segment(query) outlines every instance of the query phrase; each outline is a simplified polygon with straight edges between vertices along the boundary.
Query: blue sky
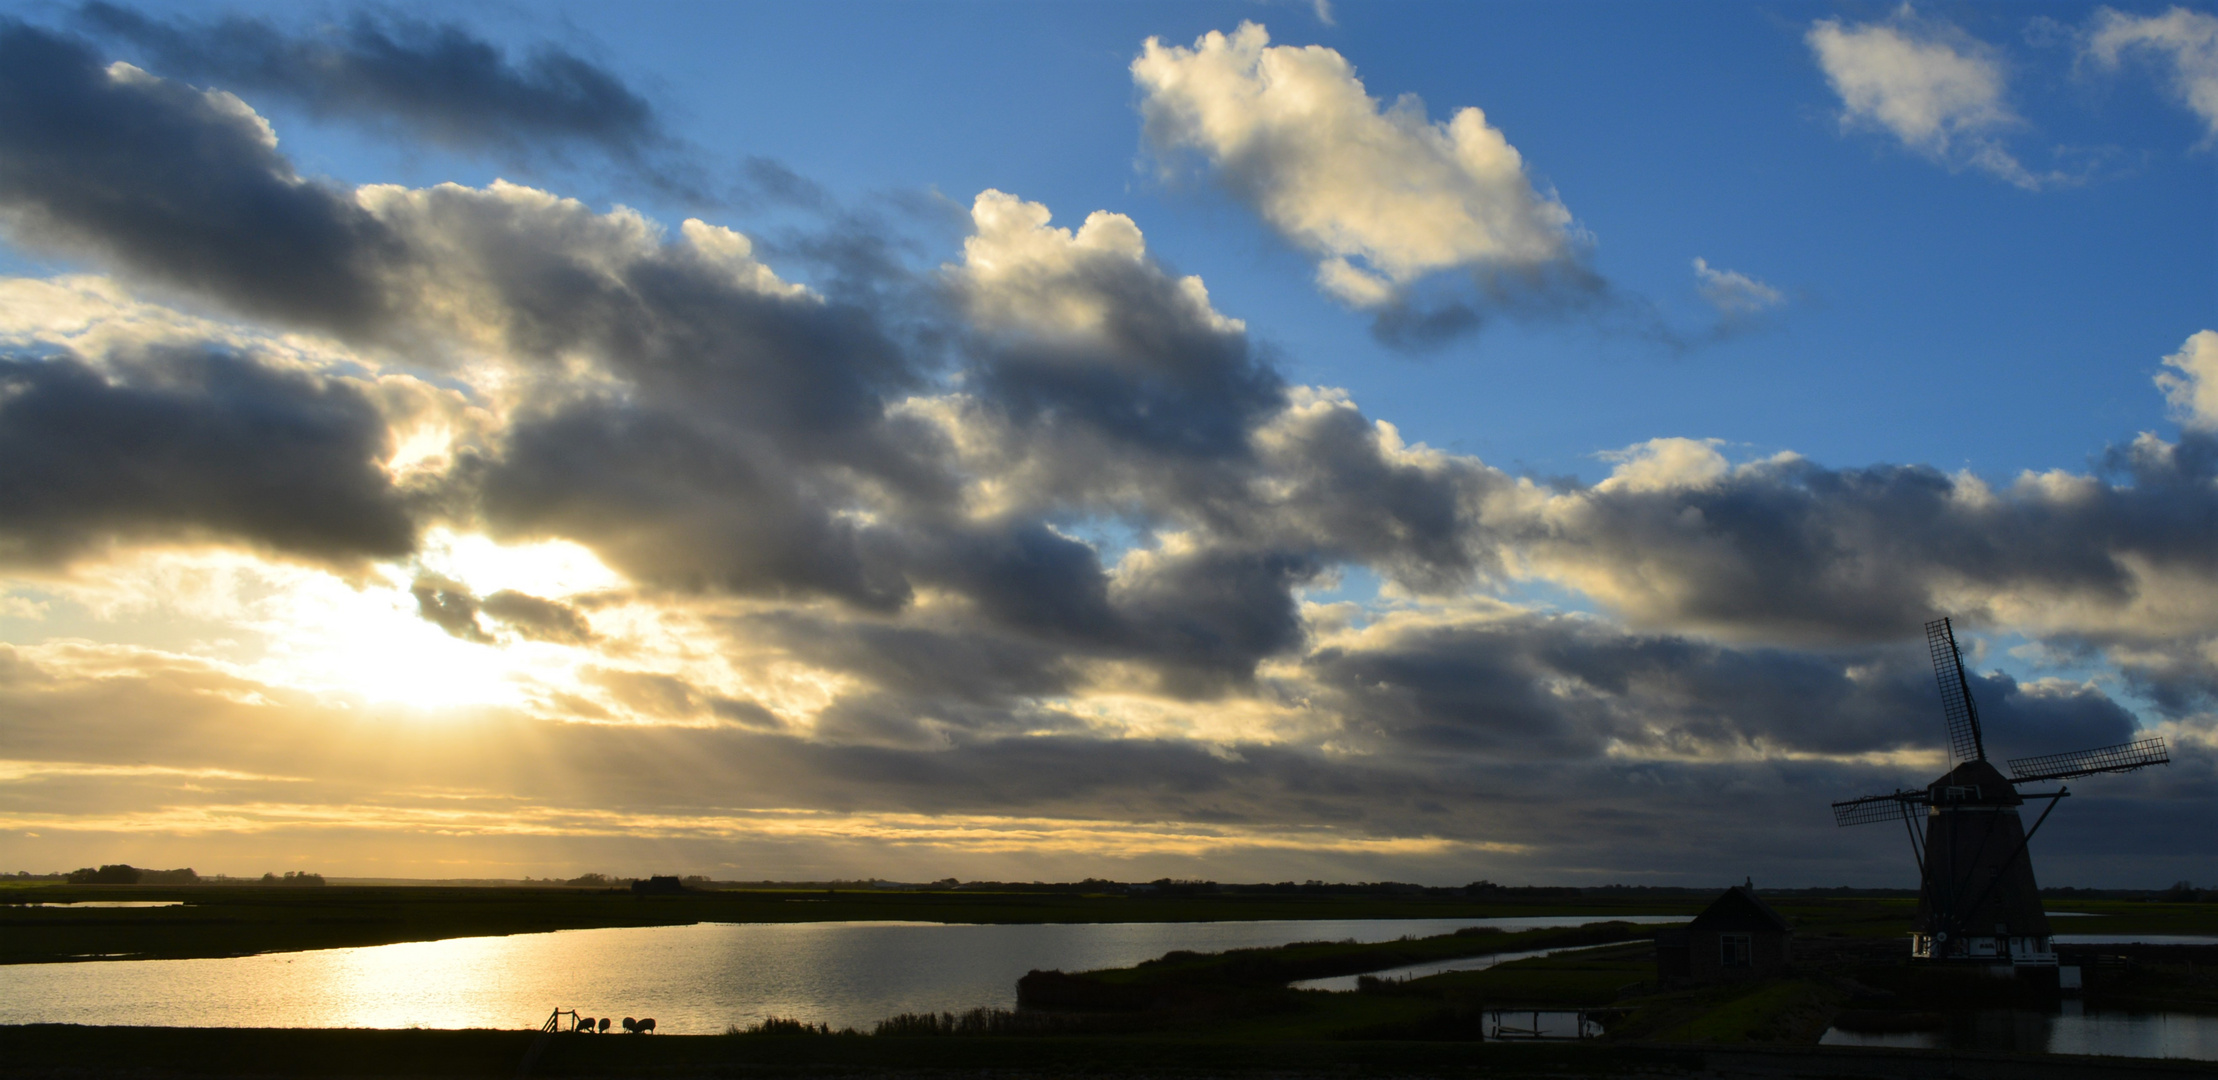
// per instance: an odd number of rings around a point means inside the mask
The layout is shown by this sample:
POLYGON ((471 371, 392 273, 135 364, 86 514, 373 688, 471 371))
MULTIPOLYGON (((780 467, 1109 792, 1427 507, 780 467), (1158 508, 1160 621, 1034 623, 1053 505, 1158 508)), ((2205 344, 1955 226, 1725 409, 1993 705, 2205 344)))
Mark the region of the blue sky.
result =
MULTIPOLYGON (((192 155, 53 133, 48 97, 0 102, 0 306, 19 403, 0 431, 42 463, 0 503, 27 525, 0 537, 0 639, 43 677, 10 690, 21 762, 0 784, 0 862, 199 861, 243 873, 298 846, 362 872, 626 870, 642 842, 673 867, 721 874, 1701 879, 1742 863, 1643 844, 1499 835, 1523 781, 1657 818, 1737 814, 1715 792, 1879 789, 1936 770, 1918 624, 1952 613, 1975 643, 2007 744, 2164 733, 2180 756, 2171 770, 2123 778, 2056 841, 2070 874, 2164 884, 2186 873, 2175 847, 2105 848, 2099 822, 2208 823, 2218 671, 2218 484, 2209 474, 2218 391, 2218 16, 2208 4, 745 4, 13 6, 15 46, 82 76, 87 100, 203 141, 192 155), (339 714, 461 755, 527 746, 543 771, 481 782, 395 770, 317 804, 269 777, 319 777, 339 714), (134 729, 69 737, 60 719, 129 684, 127 716, 175 708, 175 677, 221 687, 206 732, 287 731, 302 755, 118 754, 134 729), (536 806, 545 830, 433 833, 422 809, 442 791, 536 806), (587 762, 553 749, 568 733, 629 761, 655 747, 716 766, 681 784, 655 764, 555 795, 587 762), (179 412, 174 446, 127 437, 156 401, 179 412), (175 785, 218 773, 242 786, 214 804, 175 785), (1300 93, 1344 108, 1273 128, 1300 93), (297 417, 289 451, 241 416, 297 417), (1327 776, 1347 793, 1330 807, 1298 795, 1327 776), (794 854, 837 821, 849 847, 794 854), (1392 328, 1430 312, 1448 329, 1414 338, 1392 328), (1009 771, 1070 778, 1046 794, 1009 771)), ((1883 882, 1898 853, 1836 840, 1821 815, 1733 831, 1789 880, 1883 882)))
MULTIPOLYGON (((2168 95, 2154 63, 2098 74, 2076 56, 2068 35, 2092 14, 2088 5, 1969 5, 1934 14, 1997 49, 2021 123, 2003 138, 2029 160, 2085 170, 2085 182, 2029 193, 1977 171, 1943 169, 1880 132, 1842 130, 1841 107, 1803 38, 1816 19, 1884 20, 1890 5, 1638 4, 1337 5, 1330 26, 1304 4, 692 4, 440 7, 518 53, 549 41, 581 50, 638 86, 713 172, 768 156, 852 204, 931 192, 959 207, 990 186, 1048 205, 1067 226, 1100 208, 1134 216, 1158 258, 1207 281, 1221 308, 1251 322, 1297 378, 1343 387, 1411 437, 1545 474, 1604 475, 1595 454, 1663 435, 1725 439, 1739 458, 1790 449, 1835 466, 1917 461, 2005 478, 2021 469, 2080 468, 2104 445, 2165 423, 2148 383, 2187 325, 2208 322, 2218 273, 2218 205, 2200 119, 2168 95), (1413 356, 1380 346, 1360 316, 1319 301, 1305 259, 1199 177, 1161 178, 1139 135, 1129 63, 1147 36, 1181 44, 1247 20, 1265 23, 1277 44, 1328 46, 1347 56, 1375 98, 1418 94, 1434 119, 1480 106, 1595 239, 1595 265, 1631 299, 1655 305, 1675 331, 1695 339, 1708 327, 1690 261, 1699 257, 1774 285, 1790 302, 1732 340, 1671 347, 1566 321, 1502 327, 1413 356)), ((270 107, 288 147, 307 168, 354 182, 477 182, 517 172, 512 163, 433 151, 270 107)), ((587 167, 535 171, 597 205, 622 201, 672 224, 694 210, 587 167)), ((908 221, 926 259, 944 257, 959 227, 908 221)), ((313 25, 297 5, 227 6, 313 25)), ((742 228, 779 215, 742 210, 712 215, 742 228)))

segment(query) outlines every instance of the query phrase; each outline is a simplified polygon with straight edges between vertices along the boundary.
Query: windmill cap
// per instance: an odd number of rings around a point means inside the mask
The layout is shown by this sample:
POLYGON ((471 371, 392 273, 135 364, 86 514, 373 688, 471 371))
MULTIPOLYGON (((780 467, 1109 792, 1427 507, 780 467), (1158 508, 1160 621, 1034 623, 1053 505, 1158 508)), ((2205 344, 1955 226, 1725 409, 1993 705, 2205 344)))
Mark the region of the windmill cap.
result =
POLYGON ((1988 761, 1974 760, 1963 763, 1929 785, 1929 794, 1935 804, 2022 805, 2024 801, 2007 778, 1988 761))

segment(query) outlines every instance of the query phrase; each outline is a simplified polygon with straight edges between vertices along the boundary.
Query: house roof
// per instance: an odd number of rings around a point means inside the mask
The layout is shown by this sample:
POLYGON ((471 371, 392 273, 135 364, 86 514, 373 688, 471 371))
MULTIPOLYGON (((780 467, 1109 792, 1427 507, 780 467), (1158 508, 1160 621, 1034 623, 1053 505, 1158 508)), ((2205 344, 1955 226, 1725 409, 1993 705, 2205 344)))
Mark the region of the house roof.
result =
POLYGON ((1752 888, 1744 885, 1730 888, 1701 913, 1687 928, 1691 931, 1767 931, 1792 933, 1789 923, 1757 896, 1752 888))

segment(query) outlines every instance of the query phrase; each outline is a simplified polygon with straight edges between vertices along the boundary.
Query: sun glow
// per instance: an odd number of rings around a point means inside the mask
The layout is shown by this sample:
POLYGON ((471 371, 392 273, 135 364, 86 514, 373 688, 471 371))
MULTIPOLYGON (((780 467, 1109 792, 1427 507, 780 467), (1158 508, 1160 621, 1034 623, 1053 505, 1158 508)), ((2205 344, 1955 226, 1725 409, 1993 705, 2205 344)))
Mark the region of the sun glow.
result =
POLYGON ((424 568, 463 583, 480 596, 507 589, 546 599, 562 599, 623 587, 626 579, 603 563, 590 549, 570 541, 550 540, 505 545, 481 535, 433 529, 424 537, 417 561, 424 568))

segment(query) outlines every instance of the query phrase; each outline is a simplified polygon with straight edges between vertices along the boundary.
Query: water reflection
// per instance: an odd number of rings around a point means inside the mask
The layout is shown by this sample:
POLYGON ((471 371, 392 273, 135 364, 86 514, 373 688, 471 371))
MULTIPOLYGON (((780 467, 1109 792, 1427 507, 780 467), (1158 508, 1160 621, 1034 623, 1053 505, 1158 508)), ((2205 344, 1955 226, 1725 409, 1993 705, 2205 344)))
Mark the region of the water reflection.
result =
POLYGON ((1360 980, 1366 977, 1381 979, 1406 980, 1450 972, 1483 970, 1514 961, 1593 949, 1617 947, 1632 942, 1610 942, 1605 944, 1495 954, 1435 961, 1365 974, 1329 977, 1299 981, 1289 984, 1296 989, 1332 991, 1352 991, 1358 988, 1360 980))
MULTIPOLYGON (((667 1033, 711 1033, 776 1015, 862 1028, 894 1013, 1014 1005, 1014 982, 1031 968, 1087 969, 1130 965, 1175 949, 1210 951, 1310 940, 1384 941, 1488 924, 1511 930, 1582 924, 1594 916, 1550 918, 991 925, 908 923, 723 924, 583 930, 218 959, 115 961, 0 967, 0 1024, 47 1023, 292 1027, 520 1028, 538 1025, 557 1006, 592 1015, 654 1016, 667 1033)), ((1677 917, 1649 916, 1641 922, 1677 921, 1677 917)))
POLYGON ((2084 1009, 2082 1002, 2067 999, 2055 1013, 2024 1010, 1988 1010, 1951 1016, 1941 1031, 1898 1033, 1863 1033, 1828 1030, 1820 1041, 1827 1045, 1876 1046, 2218 1060, 2218 1016, 2172 1013, 2134 1013, 2084 1009))
POLYGON ((80 909, 103 908, 161 908, 183 906, 183 901, 173 900, 169 901, 89 901, 55 902, 31 901, 21 906, 43 908, 67 908, 80 909))

